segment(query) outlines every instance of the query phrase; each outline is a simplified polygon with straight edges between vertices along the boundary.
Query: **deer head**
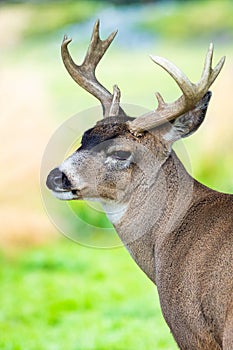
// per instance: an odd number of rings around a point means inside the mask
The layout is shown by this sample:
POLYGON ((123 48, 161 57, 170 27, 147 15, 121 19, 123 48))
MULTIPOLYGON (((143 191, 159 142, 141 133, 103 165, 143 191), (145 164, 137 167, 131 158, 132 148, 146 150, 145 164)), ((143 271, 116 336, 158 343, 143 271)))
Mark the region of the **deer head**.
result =
MULTIPOLYGON (((72 78, 83 88, 100 100, 103 108, 103 120, 99 121, 94 127, 84 133, 82 138, 81 147, 58 167, 51 171, 47 179, 47 185, 56 197, 63 200, 82 199, 91 199, 98 200, 105 204, 110 202, 116 205, 120 205, 120 212, 123 213, 134 191, 140 186, 150 187, 156 180, 160 169, 169 157, 172 151, 172 144, 177 140, 193 133, 203 121, 211 95, 208 89, 219 73, 224 63, 224 57, 212 70, 213 45, 210 44, 201 78, 197 84, 193 84, 175 65, 164 58, 156 56, 151 57, 154 62, 166 70, 176 82, 182 91, 182 96, 172 103, 165 103, 161 95, 157 92, 158 109, 134 119, 127 116, 120 105, 120 89, 115 84, 112 94, 99 83, 95 75, 96 67, 117 33, 112 33, 107 39, 102 41, 99 36, 99 20, 95 25, 88 50, 82 66, 75 64, 68 51, 68 44, 72 41, 65 36, 61 48, 61 52, 64 64, 72 78)), ((118 215, 115 219, 119 219, 118 215)))

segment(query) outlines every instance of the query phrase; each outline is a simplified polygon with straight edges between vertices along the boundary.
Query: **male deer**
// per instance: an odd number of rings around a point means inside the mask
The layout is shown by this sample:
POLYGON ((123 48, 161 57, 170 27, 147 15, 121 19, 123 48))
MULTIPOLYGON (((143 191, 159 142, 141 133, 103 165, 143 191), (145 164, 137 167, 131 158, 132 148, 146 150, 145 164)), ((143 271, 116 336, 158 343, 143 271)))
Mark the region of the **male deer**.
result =
POLYGON ((208 90, 223 66, 223 57, 213 70, 212 66, 213 46, 209 47, 201 79, 197 84, 193 84, 175 65, 163 58, 152 55, 152 60, 166 70, 174 79, 182 91, 183 95, 173 103, 165 103, 161 95, 157 92, 158 109, 134 119, 127 116, 120 105, 120 90, 116 85, 112 94, 98 82, 95 76, 95 68, 114 38, 116 33, 112 33, 107 39, 102 41, 99 36, 99 21, 96 22, 86 56, 82 65, 76 65, 69 54, 67 46, 72 41, 65 36, 61 49, 63 61, 71 77, 82 87, 99 99, 102 105, 104 119, 83 134, 81 147, 58 167, 51 171, 47 179, 47 186, 57 198, 64 200, 94 199, 100 201, 124 244, 139 266, 157 286, 163 314, 180 349, 193 350, 233 350, 233 195, 219 193, 199 183, 189 175, 172 149, 173 142, 194 133, 203 121, 211 95, 208 90))

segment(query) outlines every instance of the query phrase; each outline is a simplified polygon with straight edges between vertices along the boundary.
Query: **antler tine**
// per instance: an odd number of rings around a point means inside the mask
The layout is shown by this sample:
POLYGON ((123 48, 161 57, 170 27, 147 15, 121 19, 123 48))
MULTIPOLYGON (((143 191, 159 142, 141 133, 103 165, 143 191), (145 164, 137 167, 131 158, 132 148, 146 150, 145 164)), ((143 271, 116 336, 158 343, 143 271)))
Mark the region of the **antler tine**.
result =
POLYGON ((99 27, 100 23, 98 19, 94 26, 89 46, 84 60, 83 65, 87 69, 91 69, 91 72, 94 73, 96 67, 99 62, 103 56, 114 39, 117 33, 117 30, 110 34, 107 39, 103 40, 100 39, 99 32, 99 27))
MULTIPOLYGON (((104 118, 109 116, 111 105, 113 100, 113 96, 97 79, 95 75, 95 71, 98 64, 101 59, 107 50, 117 33, 116 31, 109 35, 107 39, 101 41, 99 34, 99 20, 97 20, 94 26, 92 35, 88 49, 86 55, 82 64, 78 65, 74 62, 68 50, 68 46, 72 39, 68 39, 65 35, 61 47, 61 53, 64 64, 67 70, 71 76, 80 86, 93 95, 101 102, 103 110, 103 114, 104 118)), ((125 115, 124 111, 119 107, 119 112, 121 115, 125 115)))
POLYGON ((213 70, 212 68, 213 44, 210 44, 209 49, 206 56, 205 63, 201 78, 197 84, 193 84, 181 70, 175 65, 163 57, 155 56, 151 56, 152 60, 168 72, 176 82, 184 94, 178 98, 174 103, 165 103, 160 94, 156 92, 156 96, 158 101, 158 108, 155 110, 139 117, 133 121, 128 123, 131 131, 135 135, 139 134, 144 130, 149 130, 166 122, 170 121, 194 108, 200 99, 204 97, 210 87, 220 72, 225 61, 225 57, 222 57, 213 70))
POLYGON ((201 90, 202 86, 207 84, 212 85, 212 84, 217 77, 220 72, 225 61, 225 56, 221 58, 217 65, 216 65, 214 69, 212 68, 212 64, 213 52, 214 48, 213 43, 211 43, 208 50, 206 57, 202 75, 200 80, 198 84, 198 89, 201 90))
POLYGON ((184 95, 188 97, 193 95, 193 85, 187 77, 176 65, 169 61, 165 58, 158 56, 152 56, 151 54, 150 58, 153 59, 151 60, 160 66, 169 73, 178 85, 182 91, 184 95))
POLYGON ((213 51, 214 48, 213 43, 210 43, 209 48, 206 55, 205 62, 201 78, 200 77, 199 85, 201 85, 207 80, 205 79, 209 79, 210 76, 212 71, 212 67, 213 51))
POLYGON ((119 87, 116 85, 114 85, 113 90, 113 97, 111 106, 109 114, 109 116, 115 116, 119 115, 120 101, 121 93, 119 87))

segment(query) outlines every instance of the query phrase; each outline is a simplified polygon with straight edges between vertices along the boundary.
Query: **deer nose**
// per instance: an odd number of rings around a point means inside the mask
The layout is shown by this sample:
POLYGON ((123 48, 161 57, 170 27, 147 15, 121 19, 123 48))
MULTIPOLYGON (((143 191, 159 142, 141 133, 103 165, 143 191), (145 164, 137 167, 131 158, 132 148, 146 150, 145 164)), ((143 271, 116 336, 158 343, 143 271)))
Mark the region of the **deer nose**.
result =
POLYGON ((47 178, 46 184, 49 189, 52 190, 56 191, 69 190, 71 189, 71 184, 69 180, 65 174, 58 169, 60 168, 54 168, 49 174, 47 178))

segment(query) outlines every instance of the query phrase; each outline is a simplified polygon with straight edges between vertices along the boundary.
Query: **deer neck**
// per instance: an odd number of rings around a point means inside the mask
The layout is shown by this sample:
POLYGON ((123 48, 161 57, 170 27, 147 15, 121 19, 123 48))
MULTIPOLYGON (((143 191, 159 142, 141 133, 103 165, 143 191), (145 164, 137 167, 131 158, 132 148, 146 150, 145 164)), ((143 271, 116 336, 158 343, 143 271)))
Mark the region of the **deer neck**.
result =
POLYGON ((156 284, 155 269, 156 271, 155 260, 156 251, 170 232, 175 230, 190 208, 195 200, 197 188, 196 182, 187 172, 173 151, 161 168, 154 181, 149 181, 150 186, 144 185, 143 180, 134 192, 126 206, 122 205, 118 221, 113 222, 117 232, 126 247, 136 262, 152 281, 156 284))

